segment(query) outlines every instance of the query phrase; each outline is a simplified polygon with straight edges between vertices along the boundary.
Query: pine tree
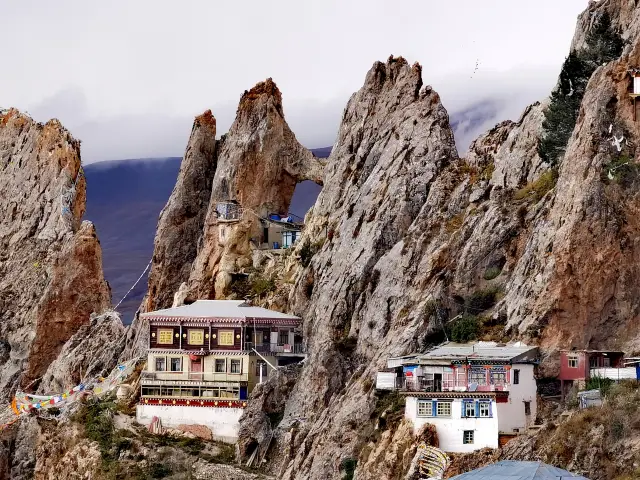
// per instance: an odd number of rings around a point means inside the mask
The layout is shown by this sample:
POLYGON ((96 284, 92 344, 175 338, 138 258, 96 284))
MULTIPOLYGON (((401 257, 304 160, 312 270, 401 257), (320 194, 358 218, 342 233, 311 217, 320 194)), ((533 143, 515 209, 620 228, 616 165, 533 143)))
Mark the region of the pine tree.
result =
POLYGON ((564 153, 569 139, 574 129, 582 100, 589 80, 594 71, 601 65, 619 57, 622 52, 624 44, 620 36, 612 27, 610 17, 606 11, 597 20, 587 35, 585 49, 579 53, 571 52, 563 64, 557 88, 552 92, 550 104, 544 113, 546 117, 542 124, 544 133, 538 144, 538 153, 543 160, 551 165, 555 165, 564 153))

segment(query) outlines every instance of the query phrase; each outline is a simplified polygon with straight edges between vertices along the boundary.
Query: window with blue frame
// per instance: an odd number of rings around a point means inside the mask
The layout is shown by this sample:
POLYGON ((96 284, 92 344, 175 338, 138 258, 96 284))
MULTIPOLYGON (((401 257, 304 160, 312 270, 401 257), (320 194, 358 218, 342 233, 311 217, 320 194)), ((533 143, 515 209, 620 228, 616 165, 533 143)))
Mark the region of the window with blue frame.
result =
POLYGON ((462 403, 462 411, 461 413, 463 418, 492 418, 491 400, 483 400, 465 399, 462 403))

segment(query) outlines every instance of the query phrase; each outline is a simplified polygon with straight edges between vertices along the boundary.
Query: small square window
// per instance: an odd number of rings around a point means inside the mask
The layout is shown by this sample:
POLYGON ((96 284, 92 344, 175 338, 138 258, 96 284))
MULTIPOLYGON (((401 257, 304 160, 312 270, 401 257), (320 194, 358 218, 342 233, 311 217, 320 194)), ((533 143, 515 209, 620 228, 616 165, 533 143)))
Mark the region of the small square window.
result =
POLYGON ((222 346, 233 346, 234 344, 234 331, 232 330, 220 330, 219 333, 219 339, 218 344, 222 346))
POLYGON ((578 366, 578 358, 574 356, 575 357, 568 357, 568 364, 569 368, 577 368, 578 366))
POLYGON ((464 405, 464 416, 467 417, 474 417, 476 416, 475 407, 475 403, 473 402, 465 402, 464 405))
POLYGON ((241 372, 241 360, 237 359, 232 359, 230 363, 230 373, 235 374, 240 374, 241 372))
POLYGON ((204 345, 204 330, 202 329, 190 329, 189 332, 189 344, 192 345, 204 345))
POLYGON ((466 430, 464 431, 463 432, 463 444, 473 444, 474 442, 474 431, 472 430, 466 430))
POLYGON ((173 329, 158 329, 158 344, 169 345, 173 344, 173 329))
POLYGON ((215 362, 215 373, 226 373, 226 360, 224 359, 216 359, 215 362))
POLYGON ((520 369, 514 369, 513 372, 513 384, 519 384, 520 369))
POLYGON ((157 372, 161 372, 166 371, 166 361, 165 357, 156 357, 155 362, 155 369, 157 372))
POLYGON ((420 417, 429 417, 433 416, 432 402, 430 400, 428 401, 420 400, 418 401, 417 410, 417 416, 420 417))
POLYGON ((170 359, 170 368, 172 372, 181 372, 182 370, 182 358, 178 357, 175 357, 170 359))
POLYGON ((479 405, 479 416, 483 418, 486 418, 491 417, 491 404, 488 402, 480 402, 479 405))
POLYGON ((449 402, 437 402, 437 416, 440 417, 450 417, 451 415, 451 403, 449 402))

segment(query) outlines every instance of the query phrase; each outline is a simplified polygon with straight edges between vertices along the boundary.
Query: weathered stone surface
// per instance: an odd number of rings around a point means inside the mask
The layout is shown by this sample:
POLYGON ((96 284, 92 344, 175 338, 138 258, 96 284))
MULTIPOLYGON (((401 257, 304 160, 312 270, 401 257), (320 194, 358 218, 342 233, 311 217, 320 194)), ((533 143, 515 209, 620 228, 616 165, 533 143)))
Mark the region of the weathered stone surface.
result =
POLYGON ((81 326, 75 334, 66 342, 57 358, 51 363, 43 376, 39 389, 41 393, 65 391, 85 380, 108 375, 115 366, 119 355, 124 347, 125 328, 116 312, 109 312, 101 316, 92 315, 89 324, 81 326))
POLYGON ((254 389, 251 396, 251 400, 244 412, 241 420, 242 428, 239 435, 238 445, 241 458, 245 459, 251 456, 254 450, 258 449, 258 458, 264 457, 272 439, 272 435, 280 435, 290 427, 296 424, 300 419, 288 417, 284 417, 285 405, 292 388, 296 381, 301 369, 301 365, 292 365, 274 371, 262 384, 258 384, 254 389), (270 418, 279 418, 277 425, 272 422, 270 418))
POLYGON ((210 110, 195 118, 191 134, 181 166, 176 185, 167 204, 161 212, 155 239, 153 261, 149 279, 149 294, 145 300, 144 307, 145 311, 170 307, 173 296, 180 284, 188 279, 192 263, 196 257, 199 239, 202 233, 211 194, 211 184, 216 168, 217 155, 216 144, 216 121, 210 110))
POLYGON ((102 271, 100 246, 91 223, 80 224, 85 208, 85 179, 80 173, 79 143, 54 119, 43 125, 13 109, 0 115, 0 338, 3 342, 3 352, 0 368, 0 401, 7 401, 18 384, 25 385, 41 376, 67 340, 84 324, 88 323, 90 312, 106 310, 110 301, 110 293, 102 271), (75 182, 76 186, 69 214, 63 217, 61 207, 61 192, 75 182))

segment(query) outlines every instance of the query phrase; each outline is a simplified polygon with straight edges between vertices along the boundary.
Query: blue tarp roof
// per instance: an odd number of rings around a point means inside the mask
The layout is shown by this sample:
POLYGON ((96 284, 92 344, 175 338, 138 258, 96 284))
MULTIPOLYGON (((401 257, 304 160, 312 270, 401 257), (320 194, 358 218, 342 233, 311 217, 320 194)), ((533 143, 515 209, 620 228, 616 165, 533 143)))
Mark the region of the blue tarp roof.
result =
POLYGON ((586 478, 569 472, 537 461, 503 461, 463 474, 456 476, 451 480, 559 480, 570 479, 575 480, 589 480, 586 478))

